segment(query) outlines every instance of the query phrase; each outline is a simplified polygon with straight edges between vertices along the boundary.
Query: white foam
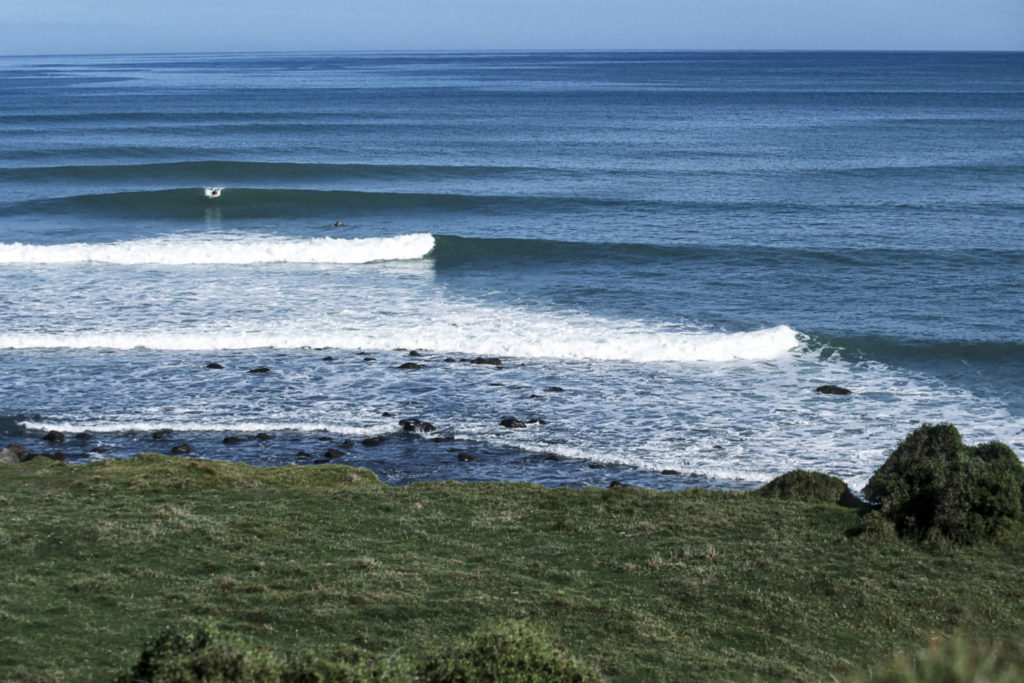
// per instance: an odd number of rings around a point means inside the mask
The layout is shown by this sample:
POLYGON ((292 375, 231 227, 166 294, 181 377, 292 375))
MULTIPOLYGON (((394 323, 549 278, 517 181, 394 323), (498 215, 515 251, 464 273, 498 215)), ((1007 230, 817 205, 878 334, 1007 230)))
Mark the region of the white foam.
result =
POLYGON ((556 358, 574 360, 611 360, 641 362, 712 362, 769 360, 783 355, 798 345, 798 333, 786 325, 748 332, 726 333, 694 331, 646 331, 634 324, 608 320, 566 320, 548 316, 533 318, 453 322, 449 320, 417 321, 398 317, 394 320, 378 319, 371 325, 345 325, 345 329, 324 329, 298 322, 278 325, 275 331, 248 332, 240 329, 196 331, 85 332, 74 334, 20 333, 0 334, 0 348, 17 349, 55 348, 76 349, 102 348, 119 350, 142 349, 180 351, 322 348, 376 350, 411 348, 442 353, 459 353, 526 358, 556 358))
POLYGON ((133 432, 153 432, 166 429, 183 433, 239 433, 284 432, 311 433, 321 432, 346 435, 352 437, 370 436, 381 433, 382 426, 365 426, 336 422, 252 421, 180 421, 170 420, 158 421, 130 420, 120 421, 82 421, 78 422, 62 421, 26 421, 19 424, 26 429, 48 432, 77 433, 87 432, 95 434, 133 432))
POLYGON ((267 236, 254 237, 226 235, 215 238, 192 236, 161 237, 99 244, 77 243, 49 245, 34 245, 19 243, 0 243, 0 264, 64 264, 87 263, 126 265, 156 264, 161 265, 237 265, 267 263, 357 264, 378 261, 416 259, 424 257, 434 248, 434 237, 428 233, 415 233, 391 237, 340 239, 328 237, 303 239, 290 239, 267 236))

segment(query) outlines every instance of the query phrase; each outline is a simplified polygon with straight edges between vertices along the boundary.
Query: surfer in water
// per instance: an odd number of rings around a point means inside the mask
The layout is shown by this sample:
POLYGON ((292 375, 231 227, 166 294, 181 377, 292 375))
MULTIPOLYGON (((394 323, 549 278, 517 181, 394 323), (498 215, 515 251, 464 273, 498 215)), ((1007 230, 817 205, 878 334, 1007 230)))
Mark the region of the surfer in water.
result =
POLYGON ((216 198, 220 196, 223 188, 217 187, 213 187, 211 188, 205 188, 204 193, 207 198, 216 198))

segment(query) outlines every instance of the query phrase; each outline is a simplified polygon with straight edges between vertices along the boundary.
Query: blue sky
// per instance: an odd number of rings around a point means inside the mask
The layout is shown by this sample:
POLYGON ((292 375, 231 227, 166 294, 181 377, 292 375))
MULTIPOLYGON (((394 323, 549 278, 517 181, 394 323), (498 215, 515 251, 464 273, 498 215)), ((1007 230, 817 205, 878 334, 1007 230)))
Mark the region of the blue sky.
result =
POLYGON ((1024 50, 1024 0, 386 0, 0 0, 0 54, 106 53, 283 50, 627 49, 797 49, 1024 50))

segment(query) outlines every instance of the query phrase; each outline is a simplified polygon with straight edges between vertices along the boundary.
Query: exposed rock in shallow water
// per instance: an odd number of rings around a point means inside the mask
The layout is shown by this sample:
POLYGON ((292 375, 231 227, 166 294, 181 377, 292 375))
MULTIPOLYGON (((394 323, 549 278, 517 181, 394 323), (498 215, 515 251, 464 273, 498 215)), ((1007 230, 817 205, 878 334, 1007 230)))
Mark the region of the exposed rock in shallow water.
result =
POLYGON ((247 440, 245 437, 235 436, 228 436, 223 438, 222 443, 228 445, 241 443, 247 440))
POLYGON ((559 386, 551 386, 547 388, 546 387, 545 392, 564 392, 563 388, 559 386))
POLYGON ((414 418, 405 418, 398 421, 405 432, 413 432, 430 433, 436 431, 436 427, 431 423, 414 418))
POLYGON ((814 392, 831 395, 846 395, 853 394, 851 390, 835 385, 824 385, 816 388, 814 392))
POLYGON ((211 362, 206 365, 207 370, 208 369, 224 369, 224 366, 220 364, 215 362, 211 362))
POLYGON ((160 440, 169 435, 172 434, 172 429, 167 428, 154 431, 151 435, 152 439, 156 440, 160 440))
POLYGON ((345 439, 340 445, 339 443, 339 448, 344 449, 349 449, 356 445, 354 441, 350 439, 345 439))
POLYGON ((186 443, 182 443, 173 447, 170 452, 175 455, 181 455, 189 453, 192 451, 191 447, 186 443))
POLYGON ((362 440, 362 445, 369 447, 373 447, 378 446, 385 442, 386 438, 383 436, 377 436, 373 437, 370 437, 362 440))
POLYGON ((468 361, 472 364, 483 365, 488 365, 492 366, 501 367, 502 365, 502 359, 495 357, 478 357, 468 361))
POLYGON ((264 366, 262 366, 246 371, 250 374, 261 374, 270 373, 271 371, 270 369, 264 366))
POLYGON ((255 439, 260 441, 264 441, 271 440, 275 438, 273 435, 261 432, 255 435, 255 439))
POLYGON ((421 357, 422 354, 418 351, 416 350, 412 350, 407 354, 411 357, 421 357))
POLYGON ((661 471, 662 476, 663 475, 680 475, 680 472, 676 470, 670 469, 665 469, 661 471))
POLYGON ((326 356, 321 359, 324 361, 333 361, 336 359, 332 356, 326 356))
POLYGON ((74 435, 74 439, 82 441, 90 440, 94 437, 91 433, 85 432, 81 432, 74 435))
POLYGON ((50 430, 42 439, 51 443, 56 443, 63 442, 65 438, 64 434, 60 432, 55 430, 50 430))
POLYGON ((505 417, 499 422, 500 426, 507 428, 524 428, 528 425, 514 417, 505 417))
POLYGON ((16 444, 11 444, 0 450, 0 463, 19 463, 28 461, 34 457, 28 450, 21 446, 16 444))
POLYGON ((376 358, 367 356, 362 359, 365 362, 374 362, 377 360, 376 358))
POLYGON ((419 363, 411 362, 407 362, 397 366, 398 369, 411 370, 418 370, 425 366, 419 363))
POLYGON ((346 456, 345 452, 341 450, 333 448, 329 448, 324 452, 324 457, 330 459, 342 457, 346 456))
POLYGON ((471 462, 476 459, 473 455, 466 453, 459 453, 457 457, 460 462, 471 462))

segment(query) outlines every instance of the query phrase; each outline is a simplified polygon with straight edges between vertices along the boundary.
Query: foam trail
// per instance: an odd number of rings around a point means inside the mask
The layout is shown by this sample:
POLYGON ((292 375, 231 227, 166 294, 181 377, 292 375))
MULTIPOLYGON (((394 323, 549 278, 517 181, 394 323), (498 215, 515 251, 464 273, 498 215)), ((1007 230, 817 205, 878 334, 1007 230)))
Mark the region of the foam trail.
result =
POLYGON ((33 245, 18 243, 0 244, 0 264, 60 264, 91 263, 125 265, 149 264, 166 265, 238 265, 264 263, 302 263, 357 264, 378 261, 424 258, 434 247, 434 237, 428 233, 416 233, 391 237, 342 239, 332 238, 289 239, 269 237, 167 237, 98 244, 78 243, 50 245, 33 245))
POLYGON ((54 430, 65 433, 87 432, 96 434, 130 432, 153 432, 164 429, 185 433, 223 432, 242 433, 273 432, 321 432, 343 434, 350 436, 369 436, 381 433, 381 428, 336 423, 316 422, 297 422, 249 421, 214 423, 206 422, 146 421, 129 421, 120 422, 114 421, 99 422, 49 422, 27 421, 20 423, 24 429, 48 432, 54 430))
POLYGON ((17 349, 63 348, 70 349, 98 348, 124 350, 139 348, 174 351, 236 350, 264 348, 282 349, 325 348, 373 350, 412 348, 443 353, 479 354, 526 358, 554 358, 578 360, 609 360, 643 362, 712 362, 769 360, 783 355, 799 344, 798 333, 787 326, 738 333, 684 332, 647 332, 625 328, 615 329, 609 321, 588 320, 588 325, 558 320, 507 320, 461 326, 444 320, 431 322, 400 320, 373 330, 360 326, 349 330, 281 329, 273 333, 226 330, 214 332, 167 332, 52 334, 32 333, 0 335, 0 348, 17 349))

